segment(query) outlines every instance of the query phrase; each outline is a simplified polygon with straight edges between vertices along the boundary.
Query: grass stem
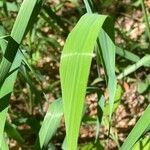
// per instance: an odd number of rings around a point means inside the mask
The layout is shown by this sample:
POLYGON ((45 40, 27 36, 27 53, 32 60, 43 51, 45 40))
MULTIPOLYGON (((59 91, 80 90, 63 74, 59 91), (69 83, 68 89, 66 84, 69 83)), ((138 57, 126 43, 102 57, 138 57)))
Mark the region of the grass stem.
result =
POLYGON ((143 10, 145 22, 146 24, 147 32, 149 40, 150 40, 150 27, 147 13, 146 8, 144 2, 144 0, 141 0, 142 12, 143 10))

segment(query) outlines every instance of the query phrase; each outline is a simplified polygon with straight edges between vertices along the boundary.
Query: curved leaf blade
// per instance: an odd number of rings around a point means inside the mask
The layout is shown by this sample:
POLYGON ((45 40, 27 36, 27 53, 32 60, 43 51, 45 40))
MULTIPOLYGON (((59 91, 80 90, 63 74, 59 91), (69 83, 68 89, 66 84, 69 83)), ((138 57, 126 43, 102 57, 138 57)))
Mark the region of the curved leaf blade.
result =
POLYGON ((39 132, 39 136, 37 142, 36 140, 36 144, 35 148, 36 150, 39 149, 39 150, 43 148, 43 146, 47 146, 48 144, 48 143, 56 131, 60 124, 60 121, 62 117, 63 113, 63 109, 62 100, 60 99, 55 101, 49 106, 49 107, 43 122, 39 132))
MULTIPOLYGON (((111 122, 111 117, 113 112, 113 108, 114 102, 116 91, 117 82, 115 72, 115 44, 113 42, 113 37, 109 37, 108 34, 107 34, 108 32, 110 36, 112 34, 111 32, 113 31, 109 31, 108 30, 106 34, 106 31, 102 29, 100 32, 98 39, 98 44, 100 51, 100 52, 102 59, 106 74, 107 83, 109 94, 109 119, 111 122)), ((106 29, 106 26, 105 27, 106 29)))
POLYGON ((86 89, 89 73, 92 58, 93 54, 93 50, 100 30, 107 16, 100 15, 96 14, 85 14, 79 21, 76 26, 69 35, 66 41, 66 43, 64 47, 61 59, 60 70, 61 84, 63 100, 64 111, 66 127, 67 137, 67 149, 70 150, 76 150, 77 148, 77 142, 79 130, 81 119, 86 91, 86 89))

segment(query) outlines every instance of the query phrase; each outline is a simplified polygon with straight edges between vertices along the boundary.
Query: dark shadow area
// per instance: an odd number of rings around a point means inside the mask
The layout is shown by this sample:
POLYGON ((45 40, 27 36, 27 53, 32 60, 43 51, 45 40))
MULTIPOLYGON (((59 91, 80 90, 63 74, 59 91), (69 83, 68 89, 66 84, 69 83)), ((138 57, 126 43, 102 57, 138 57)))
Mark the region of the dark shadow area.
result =
POLYGON ((12 63, 14 59, 16 54, 19 47, 19 44, 11 37, 9 37, 8 42, 8 43, 4 56, 8 61, 12 63), (12 48, 13 46, 13 50, 12 48))
POLYGON ((3 111, 7 106, 8 108, 9 102, 9 101, 11 93, 8 93, 8 94, 4 96, 1 98, 0 99, 0 112, 3 111))

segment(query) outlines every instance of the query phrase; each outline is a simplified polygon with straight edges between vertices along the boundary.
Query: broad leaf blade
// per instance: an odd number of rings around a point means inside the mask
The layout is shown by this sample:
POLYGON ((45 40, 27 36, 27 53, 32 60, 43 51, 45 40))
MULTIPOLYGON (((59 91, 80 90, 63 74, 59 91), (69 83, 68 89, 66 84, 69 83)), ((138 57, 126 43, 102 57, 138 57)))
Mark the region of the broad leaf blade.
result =
POLYGON ((77 148, 77 142, 79 130, 82 114, 86 89, 88 78, 91 62, 93 54, 93 51, 99 31, 101 28, 106 18, 106 16, 99 15, 95 14, 85 14, 80 20, 76 26, 69 35, 67 39, 66 43, 64 47, 61 59, 60 70, 61 82, 63 101, 66 127, 67 137, 67 149, 70 150, 76 150, 77 148))
POLYGON ((1 150, 9 150, 9 148, 7 144, 4 136, 3 135, 2 142, 1 150))

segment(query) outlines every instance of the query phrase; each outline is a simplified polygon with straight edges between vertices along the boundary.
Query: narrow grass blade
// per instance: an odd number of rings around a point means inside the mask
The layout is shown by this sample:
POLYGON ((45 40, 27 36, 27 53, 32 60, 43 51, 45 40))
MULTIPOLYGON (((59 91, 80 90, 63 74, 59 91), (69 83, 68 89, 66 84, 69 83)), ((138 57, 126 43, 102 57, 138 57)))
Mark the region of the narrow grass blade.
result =
MULTIPOLYGON (((19 9, 15 2, 6 2, 6 6, 8 11, 10 11, 17 12, 19 9)), ((4 2, 0 1, 0 7, 3 7, 3 3, 4 2)))
MULTIPOLYGON (((6 79, 0 88, 0 121, 1 125, 0 132, 0 141, 1 143, 2 139, 3 132, 4 130, 4 126, 7 114, 9 101, 10 95, 13 90, 13 87, 17 76, 19 65, 20 67, 21 63, 22 60, 19 53, 18 52, 14 61, 10 70, 10 74, 6 79)), ((0 142, 0 144, 0 150, 2 146, 1 144, 0 142)))
MULTIPOLYGON (((116 90, 117 82, 115 74, 115 46, 113 42, 114 39, 113 36, 111 36, 113 32, 113 30, 108 30, 108 31, 106 30, 110 27, 105 26, 106 31, 102 30, 100 30, 100 33, 98 39, 98 45, 100 52, 104 68, 105 68, 107 83, 109 94, 109 119, 111 122, 111 117, 113 112, 113 108, 115 96, 116 90), (107 35, 109 34, 110 36, 107 35), (107 31, 107 33, 105 32, 107 31)), ((111 25, 112 27, 114 26, 112 25, 111 25)))
MULTIPOLYGON (((102 29, 101 28, 100 33, 97 42, 97 47, 95 48, 98 48, 97 55, 97 60, 99 64, 99 60, 102 60, 103 64, 105 69, 107 82, 108 86, 109 96, 110 111, 109 118, 111 121, 111 118, 113 107, 116 90, 117 80, 116 82, 115 69, 115 52, 114 35, 114 29, 112 27, 114 26, 112 21, 109 20, 109 22, 106 22, 104 27, 103 25, 104 30, 102 29), (110 27, 111 25, 111 29, 110 27)), ((92 13, 95 12, 95 9, 92 1, 90 0, 84 0, 86 7, 88 13, 92 13)))
POLYGON ((42 17, 49 25, 49 26, 53 28, 54 31, 55 29, 55 32, 60 33, 61 32, 61 28, 53 21, 50 19, 49 18, 43 10, 40 15, 40 17, 42 17))
POLYGON ((40 102, 42 97, 40 97, 44 94, 39 90, 38 90, 32 81, 32 79, 27 71, 26 67, 23 65, 21 65, 19 72, 24 79, 28 84, 29 85, 32 92, 33 93, 35 94, 35 101, 34 101, 36 104, 40 102))
POLYGON ((36 140, 36 144, 35 149, 38 150, 42 149, 43 147, 48 145, 48 143, 56 131, 60 124, 60 121, 62 117, 63 113, 63 109, 62 100, 60 99, 55 101, 49 106, 49 107, 43 122, 41 128, 39 132, 39 136, 37 142, 36 140))
POLYGON ((8 16, 8 11, 6 3, 6 0, 3 0, 3 8, 6 15, 8 16))
POLYGON ((6 79, 3 84, 1 88, 0 89, 0 98, 4 97, 6 94, 7 92, 7 94, 12 92, 13 90, 13 88, 15 81, 14 79, 16 79, 17 73, 19 68, 21 64, 22 58, 21 60, 20 52, 18 52, 11 68, 7 78, 6 79))
POLYGON ((0 111, 0 150, 3 146, 2 147, 3 144, 2 142, 3 138, 3 133, 6 119, 7 111, 8 111, 8 107, 7 106, 4 110, 0 111))
POLYGON ((33 21, 35 21, 36 18, 39 13, 41 5, 42 5, 42 1, 40 0, 24 0, 22 4, 17 17, 11 33, 11 36, 19 45, 23 39, 25 35, 28 31, 29 30, 29 26, 32 26, 33 21), (32 18, 33 20, 31 20, 32 18))
POLYGON ((150 55, 146 55, 148 56, 145 56, 142 58, 136 63, 132 65, 127 67, 128 68, 125 68, 123 72, 120 74, 118 74, 120 75, 116 78, 121 79, 126 76, 132 73, 142 66, 147 65, 147 64, 150 60, 150 55))
POLYGON ((85 14, 79 21, 76 26, 69 35, 66 41, 61 58, 60 70, 61 84, 63 100, 64 111, 66 127, 67 137, 67 149, 70 150, 76 150, 77 148, 77 142, 79 130, 82 114, 83 109, 87 83, 88 79, 91 62, 93 54, 93 50, 96 43, 96 40, 99 32, 107 16, 100 15, 96 14, 85 14))
POLYGON ((11 33, 10 37, 8 41, 8 43, 4 56, 0 65, 0 84, 2 84, 8 73, 11 67, 13 61, 15 57, 20 44, 27 32, 29 28, 30 27, 37 16, 39 12, 40 8, 39 10, 42 1, 40 0, 24 0, 22 4, 17 17, 11 33))
MULTIPOLYGON (((43 7, 45 12, 47 13, 50 18, 54 20, 55 24, 58 23, 56 24, 60 26, 59 27, 65 31, 67 34, 68 32, 68 30, 65 25, 64 25, 62 20, 61 17, 60 17, 49 7, 45 5, 43 7)), ((47 20, 46 19, 46 21, 47 21, 47 20)))
POLYGON ((149 19, 146 9, 144 2, 144 0, 140 0, 142 8, 143 14, 144 12, 144 17, 146 25, 147 33, 149 39, 150 41, 150 28, 149 19))
POLYGON ((24 142, 24 140, 21 135, 16 128, 16 126, 14 126, 14 125, 7 122, 6 122, 5 126, 5 130, 8 136, 16 140, 17 142, 22 143, 24 142))
POLYGON ((85 3, 86 10, 88 13, 92 13, 96 12, 95 8, 93 4, 92 0, 84 0, 84 5, 85 3))
POLYGON ((116 46, 116 54, 118 54, 118 55, 123 57, 133 62, 136 62, 140 60, 140 57, 129 51, 128 51, 116 46))
POLYGON ((100 95, 100 97, 98 93, 98 97, 99 99, 97 109, 97 115, 96 128, 96 132, 95 141, 96 143, 99 139, 99 131, 102 119, 103 115, 104 108, 105 106, 104 107, 105 103, 105 99, 103 95, 100 95))
POLYGON ((34 69, 32 67, 29 63, 28 61, 24 50, 21 50, 22 59, 24 63, 25 63, 28 68, 36 78, 36 79, 39 83, 39 85, 42 81, 38 76, 34 69))
POLYGON ((149 126, 150 122, 149 116, 150 112, 150 104, 149 104, 145 111, 144 112, 144 113, 138 121, 132 130, 123 144, 120 150, 128 150, 126 149, 130 150, 139 139, 140 137, 147 128, 149 126))
MULTIPOLYGON (((6 41, 4 39, 0 39, 0 47, 2 51, 3 55, 7 46, 6 43, 6 41)), ((3 27, 3 26, 0 25, 0 37, 5 35, 5 31, 3 27)))
MULTIPOLYGON (((7 114, 8 109, 8 105, 11 92, 12 92, 14 83, 17 75, 18 69, 21 63, 21 59, 19 53, 18 53, 16 57, 16 58, 13 63, 10 72, 11 70, 11 73, 7 78, 2 86, 0 86, 0 121, 1 125, 0 130, 0 150, 3 147, 1 141, 2 143, 3 135, 4 127, 7 114)), ((0 41, 1 46, 3 49, 3 54, 5 51, 5 49, 7 45, 8 44, 4 41, 0 41)), ((4 27, 0 26, 0 35, 2 35, 2 37, 5 33, 4 27)))
MULTIPOLYGON (((7 101, 5 104, 5 99, 2 101, 1 97, 0 100, 0 125, 1 123, 0 128, 0 150, 2 148, 5 143, 4 144, 3 134, 5 123, 8 109, 7 105, 7 101)), ((2 49, 3 54, 5 49, 2 48, 6 48, 6 43, 7 42, 3 41, 3 39, 0 39, 0 45, 2 49)), ((5 35, 5 31, 3 27, 1 25, 0 28, 0 36, 4 36, 5 35)))

